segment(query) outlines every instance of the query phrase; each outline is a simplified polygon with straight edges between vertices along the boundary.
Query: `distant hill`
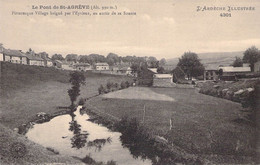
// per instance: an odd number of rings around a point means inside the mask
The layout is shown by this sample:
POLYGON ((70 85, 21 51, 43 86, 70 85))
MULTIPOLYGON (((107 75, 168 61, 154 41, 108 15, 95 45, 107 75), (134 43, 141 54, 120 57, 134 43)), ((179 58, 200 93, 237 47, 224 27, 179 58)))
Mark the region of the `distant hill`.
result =
MULTIPOLYGON (((236 52, 221 52, 203 53, 199 53, 198 55, 205 67, 209 67, 209 66, 213 68, 220 66, 218 65, 228 66, 232 64, 235 59, 235 57, 238 57, 243 58, 243 55, 244 51, 238 51, 236 52)), ((167 59, 166 61, 166 65, 169 67, 175 68, 177 65, 179 61, 179 58, 173 58, 171 59, 167 59)))

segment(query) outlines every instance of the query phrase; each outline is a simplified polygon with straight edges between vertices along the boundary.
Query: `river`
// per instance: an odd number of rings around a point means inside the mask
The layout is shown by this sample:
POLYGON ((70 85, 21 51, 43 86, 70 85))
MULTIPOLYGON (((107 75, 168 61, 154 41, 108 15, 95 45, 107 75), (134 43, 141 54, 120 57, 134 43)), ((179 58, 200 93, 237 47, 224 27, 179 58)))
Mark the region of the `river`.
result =
POLYGON ((100 161, 105 162, 113 160, 118 164, 139 165, 137 164, 148 165, 152 164, 151 160, 147 159, 142 159, 138 157, 132 155, 128 148, 123 147, 122 143, 120 139, 121 133, 117 132, 112 132, 107 128, 101 125, 88 121, 89 117, 86 113, 81 113, 80 109, 83 107, 79 106, 73 114, 69 114, 58 116, 47 122, 40 124, 36 124, 27 132, 26 136, 31 140, 45 147, 50 147, 60 152, 59 154, 76 157, 82 159, 83 159, 88 155, 96 161, 100 161))

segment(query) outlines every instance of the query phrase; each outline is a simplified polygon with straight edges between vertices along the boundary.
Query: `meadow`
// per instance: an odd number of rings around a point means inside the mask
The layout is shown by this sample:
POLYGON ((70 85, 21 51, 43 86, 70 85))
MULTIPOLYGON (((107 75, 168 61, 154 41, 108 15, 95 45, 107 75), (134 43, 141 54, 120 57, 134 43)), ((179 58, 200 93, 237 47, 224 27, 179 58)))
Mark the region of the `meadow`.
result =
POLYGON ((147 128, 151 134, 163 136, 174 146, 180 147, 189 153, 199 155, 207 158, 217 163, 249 163, 254 155, 255 147, 255 134, 256 128, 250 125, 235 122, 241 115, 241 104, 214 97, 201 94, 194 89, 164 88, 130 87, 130 88, 95 97, 87 102, 86 106, 114 116, 118 118, 122 118, 126 116, 129 118, 135 118, 147 128), (138 94, 138 92, 144 94, 138 94))

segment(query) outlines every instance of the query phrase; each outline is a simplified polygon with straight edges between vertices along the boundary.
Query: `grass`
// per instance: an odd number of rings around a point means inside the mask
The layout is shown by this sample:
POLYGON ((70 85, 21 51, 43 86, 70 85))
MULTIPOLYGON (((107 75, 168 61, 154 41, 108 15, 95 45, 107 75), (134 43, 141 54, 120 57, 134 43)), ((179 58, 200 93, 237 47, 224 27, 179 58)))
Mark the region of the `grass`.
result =
MULTIPOLYGON (((68 81, 69 79, 69 72, 67 71, 58 70, 54 68, 46 68, 42 67, 21 65, 6 63, 2 63, 2 70, 1 83, 2 91, 1 95, 0 118, 0 123, 12 129, 19 126, 24 123, 28 122, 32 118, 39 112, 53 113, 61 110, 56 108, 62 105, 62 107, 70 105, 70 100, 67 91, 71 86, 68 81)), ((130 77, 109 75, 102 75, 94 73, 85 73, 86 79, 86 86, 81 86, 81 94, 78 99, 82 98, 90 97, 98 94, 98 88, 101 84, 105 86, 107 82, 115 82, 120 83, 121 81, 130 80, 130 77)))
POLYGON ((109 99, 105 95, 101 97, 97 97, 92 99, 87 102, 87 106, 93 106, 101 111, 120 118, 127 116, 131 118, 136 118, 141 122, 143 121, 144 107, 145 105, 145 113, 144 124, 149 131, 154 134, 163 136, 166 138, 173 144, 184 149, 190 153, 203 155, 209 157, 216 154, 222 160, 215 160, 219 163, 248 163, 254 154, 255 148, 255 128, 248 125, 239 124, 234 122, 232 122, 240 116, 241 105, 230 101, 201 94, 194 89, 160 88, 148 88, 140 89, 148 95, 155 92, 157 94, 165 97, 165 95, 176 100, 177 101, 159 101, 136 98, 127 99, 127 94, 131 95, 130 90, 137 90, 134 88, 128 88, 130 89, 120 91, 115 93, 115 98, 111 98, 111 92, 109 99), (172 122, 172 128, 170 131, 170 118, 172 122), (118 99, 120 93, 124 99, 118 99))
POLYGON ((9 129, 8 129, 0 124, 0 164, 44 164, 53 163, 74 164, 79 164, 83 163, 79 160, 77 160, 67 156, 58 155, 50 151, 49 151, 43 147, 28 140, 28 139, 21 135, 15 133, 9 129), (15 154, 14 150, 13 149, 16 143, 21 144, 23 144, 26 152, 18 152, 21 154, 15 154))
MULTIPOLYGON (((53 113, 61 110, 56 107, 65 107, 70 105, 70 100, 66 91, 72 86, 69 83, 69 71, 64 71, 53 68, 49 68, 23 65, 0 62, 1 69, 0 80, 0 147, 0 164, 34 164, 53 163, 76 164, 83 163, 79 160, 76 160, 71 158, 58 155, 28 140, 23 136, 16 133, 11 130, 33 119, 38 112, 53 113), (28 154, 22 158, 15 159, 10 152, 10 146, 15 142, 20 142, 24 144, 28 150, 28 154)), ((115 82, 119 83, 122 81, 130 80, 131 78, 123 76, 115 76, 99 74, 95 74, 90 72, 91 73, 85 73, 86 79, 86 86, 81 86, 81 96, 77 99, 89 97, 98 94, 98 88, 101 84, 105 86, 107 82, 115 82)))

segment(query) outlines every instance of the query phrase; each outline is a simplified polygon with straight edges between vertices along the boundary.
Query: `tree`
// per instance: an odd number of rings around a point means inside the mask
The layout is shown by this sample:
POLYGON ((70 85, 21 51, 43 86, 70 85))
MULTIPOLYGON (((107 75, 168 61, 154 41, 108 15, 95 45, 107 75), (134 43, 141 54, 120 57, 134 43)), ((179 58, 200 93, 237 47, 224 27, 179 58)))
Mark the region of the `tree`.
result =
POLYGON ((109 53, 106 58, 107 58, 107 61, 109 65, 113 65, 120 62, 119 56, 118 55, 113 53, 109 53))
POLYGON ((159 61, 159 66, 164 66, 166 64, 166 60, 167 59, 163 58, 159 61))
POLYGON ((55 54, 50 58, 54 61, 55 60, 59 60, 63 61, 64 59, 62 55, 60 54, 55 54))
POLYGON ((157 68, 157 73, 162 74, 165 72, 164 68, 160 66, 160 67, 157 68))
POLYGON ((253 46, 249 48, 244 52, 243 61, 243 62, 251 64, 250 65, 251 71, 254 71, 254 63, 258 61, 260 58, 260 51, 254 46, 253 46))
POLYGON ((236 58, 232 65, 234 67, 242 67, 243 66, 243 62, 241 58, 237 57, 236 58))
POLYGON ((65 58, 67 60, 65 61, 72 62, 77 62, 78 55, 76 54, 67 54, 65 58))
POLYGON ((140 66, 138 63, 133 63, 131 66, 132 74, 133 74, 137 73, 140 66))
POLYGON ((45 59, 49 58, 48 54, 45 52, 41 52, 37 54, 42 58, 45 59))
POLYGON ((86 79, 83 73, 82 72, 78 72, 77 71, 70 73, 70 78, 69 82, 73 85, 72 86, 68 91, 68 94, 70 98, 71 102, 71 110, 73 110, 75 105, 74 106, 74 102, 78 99, 77 98, 80 94, 80 87, 81 85, 85 85, 85 79, 86 79))
POLYGON ((179 59, 179 64, 178 62, 177 67, 180 67, 188 77, 188 79, 192 79, 190 78, 195 77, 202 75, 204 71, 205 68, 204 67, 201 63, 199 58, 197 54, 192 52, 185 52, 183 56, 179 59))

